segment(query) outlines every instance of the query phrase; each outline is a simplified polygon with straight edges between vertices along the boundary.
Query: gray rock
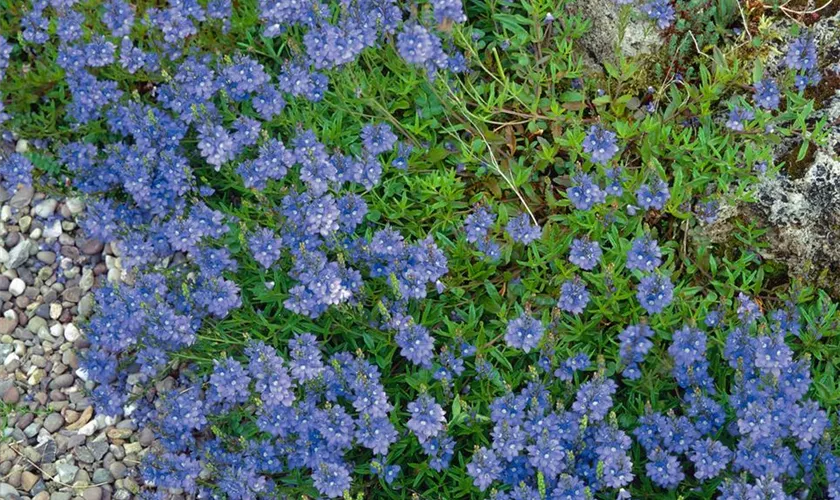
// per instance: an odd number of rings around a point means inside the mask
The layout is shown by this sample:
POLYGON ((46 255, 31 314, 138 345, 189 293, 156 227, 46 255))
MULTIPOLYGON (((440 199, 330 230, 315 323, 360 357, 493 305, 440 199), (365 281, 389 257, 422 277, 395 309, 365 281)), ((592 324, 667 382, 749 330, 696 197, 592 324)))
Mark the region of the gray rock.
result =
POLYGON ((109 471, 114 478, 119 479, 126 477, 127 473, 127 467, 121 462, 115 462, 109 466, 109 471))
POLYGON ((32 187, 24 186, 16 191, 12 197, 9 201, 9 205, 10 205, 14 208, 19 210, 29 205, 34 195, 34 190, 32 187))
POLYGON ((103 441, 96 441, 89 444, 88 443, 88 447, 91 452, 96 460, 101 460, 104 456, 109 450, 109 446, 107 442, 103 441))
POLYGON ((72 494, 68 492, 55 492, 50 495, 50 500, 69 500, 72 498, 72 494))
POLYGON ((95 484, 102 484, 114 482, 114 478, 108 470, 104 468, 97 468, 93 474, 92 479, 95 484))
POLYGON ((42 463, 49 463, 54 462, 56 458, 57 448, 55 441, 49 440, 40 446, 41 460, 42 463))
POLYGON ((51 381, 49 385, 50 389, 58 389, 65 388, 69 387, 73 385, 74 379, 73 374, 65 373, 55 378, 51 381))
POLYGON ((12 499, 18 497, 19 495, 18 491, 14 487, 7 483, 3 482, 0 485, 0 498, 5 499, 12 499))
POLYGON ((78 471, 79 471, 79 467, 71 464, 65 463, 57 463, 56 466, 56 470, 58 477, 59 481, 66 484, 72 484, 78 471))
POLYGON ((37 249, 37 245, 29 239, 21 239, 9 253, 9 259, 6 265, 10 269, 15 269, 26 262, 32 252, 37 249))
POLYGON ((60 414, 56 413, 52 413, 45 418, 43 426, 48 432, 53 433, 60 429, 64 424, 64 418, 60 414))
POLYGON ((103 495, 101 487, 90 487, 85 489, 82 493, 82 497, 86 500, 101 500, 103 495))
POLYGON ((39 251, 36 255, 37 259, 45 264, 50 265, 54 263, 56 259, 56 253, 49 251, 39 251))
MULTIPOLYGON (((591 26, 579 41, 589 57, 589 63, 595 62, 599 64, 616 61, 616 46, 619 46, 619 29, 621 6, 616 4, 613 0, 572 0, 566 7, 570 13, 580 15, 591 21, 591 26)), ((632 57, 654 53, 661 47, 662 41, 657 31, 651 22, 635 22, 631 20, 627 25, 619 49, 625 57, 632 57)))
POLYGON ((76 458, 80 461, 87 464, 91 464, 95 462, 95 458, 87 446, 79 446, 74 451, 76 458))

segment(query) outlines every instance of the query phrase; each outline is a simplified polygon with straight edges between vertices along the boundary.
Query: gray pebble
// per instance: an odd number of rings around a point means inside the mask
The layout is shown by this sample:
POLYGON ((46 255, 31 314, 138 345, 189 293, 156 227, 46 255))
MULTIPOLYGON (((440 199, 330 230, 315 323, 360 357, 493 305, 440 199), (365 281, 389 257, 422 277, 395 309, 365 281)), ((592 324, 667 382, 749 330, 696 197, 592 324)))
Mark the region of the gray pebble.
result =
POLYGON ((52 413, 45 418, 43 426, 48 432, 53 433, 60 429, 64 424, 64 418, 60 414, 56 413, 52 413))
POLYGON ((72 386, 74 382, 74 375, 67 373, 59 376, 55 378, 51 381, 49 385, 50 389, 57 389, 66 388, 72 386))
POLYGON ((36 255, 37 259, 42 262, 48 265, 52 265, 56 260, 56 253, 49 251, 39 251, 36 255))

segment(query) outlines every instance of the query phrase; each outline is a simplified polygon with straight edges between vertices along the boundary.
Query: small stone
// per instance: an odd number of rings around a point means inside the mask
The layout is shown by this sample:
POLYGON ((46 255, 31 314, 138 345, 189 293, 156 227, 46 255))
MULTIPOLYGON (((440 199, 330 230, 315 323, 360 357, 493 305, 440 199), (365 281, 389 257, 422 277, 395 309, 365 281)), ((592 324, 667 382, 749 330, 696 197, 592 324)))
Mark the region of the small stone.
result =
POLYGON ((16 387, 11 387, 5 391, 2 398, 4 403, 10 404, 14 404, 18 403, 20 397, 19 392, 16 387))
POLYGON ((55 492, 50 495, 50 500, 71 500, 72 496, 72 494, 68 492, 55 492))
POLYGON ((78 433, 83 436, 89 436, 93 435, 96 431, 98 427, 96 421, 90 421, 79 429, 78 433))
POLYGON ((69 210, 72 215, 79 215, 84 211, 85 205, 81 198, 77 197, 68 198, 65 203, 69 210))
POLYGON ((13 208, 20 210, 30 204, 32 199, 34 195, 34 188, 30 186, 23 186, 17 190, 9 201, 9 205, 13 208))
POLYGON ((22 295, 26 289, 26 285, 24 281, 20 278, 16 278, 11 281, 9 287, 9 291, 12 295, 16 297, 22 295))
POLYGON ((86 489, 82 493, 82 497, 86 500, 101 500, 103 495, 102 494, 102 488, 94 486, 86 489))
POLYGON ((74 378, 72 374, 67 373, 59 376, 55 378, 51 381, 49 385, 50 389, 57 389, 66 388, 72 386, 74 381, 74 378))
POLYGON ((51 217, 55 212, 58 203, 57 200, 51 199, 47 199, 39 203, 35 206, 34 211, 35 215, 44 219, 51 217))
POLYGON ((0 335, 8 335, 15 331, 18 323, 17 319, 12 319, 4 317, 0 319, 0 335))
POLYGON ((59 463, 55 465, 59 481, 66 484, 72 484, 79 469, 80 468, 72 464, 64 463, 59 463))
POLYGON ((31 226, 32 220, 32 218, 28 216, 22 216, 18 221, 18 225, 22 233, 27 233, 29 230, 31 226))
POLYGON ((49 493, 45 491, 41 491, 31 499, 34 500, 49 500, 50 496, 49 493))
POLYGON ((92 479, 95 484, 104 484, 113 482, 114 478, 108 470, 104 468, 97 468, 93 474, 92 479))
MULTIPOLYGON (((51 319, 56 320, 60 317, 63 310, 61 304, 55 302, 49 305, 49 316, 51 319)), ((66 328, 65 331, 66 334, 66 328)))
POLYGON ((89 444, 88 443, 88 447, 91 452, 96 460, 102 460, 105 454, 109 451, 110 447, 106 441, 96 441, 89 444))
POLYGON ((23 471, 21 478, 21 487, 26 491, 31 491, 34 486, 38 482, 39 478, 38 476, 29 471, 23 471))
POLYGON ((29 239, 21 239, 9 253, 9 258, 7 264, 6 264, 9 269, 15 269, 27 261, 32 251, 36 249, 37 245, 29 239))
POLYGON ((89 449, 85 446, 81 446, 75 449, 75 454, 76 458, 80 461, 84 463, 91 464, 95 462, 95 458, 89 449))
POLYGON ((80 338, 81 334, 77 327, 73 323, 69 323, 64 326, 64 338, 69 342, 74 342, 80 338))
POLYGON ((142 451, 142 446, 137 442, 133 442, 131 443, 126 443, 124 446, 125 450, 127 454, 136 453, 140 453, 138 452, 142 451))
POLYGON ((103 243, 101 241, 94 239, 85 239, 83 240, 77 241, 77 246, 80 251, 86 255, 95 255, 101 253, 104 247, 103 243))
POLYGON ((56 260, 56 253, 49 251, 39 251, 36 255, 37 259, 45 264, 49 265, 53 264, 56 260))
POLYGON ((66 289, 62 294, 62 298, 66 301, 77 303, 79 302, 81 298, 82 292, 81 288, 77 286, 66 289))
POLYGON ((119 479, 126 477, 127 473, 127 467, 121 462, 117 461, 110 465, 109 471, 114 478, 119 479))
POLYGON ((60 414, 56 413, 52 413, 45 418, 43 426, 48 432, 53 433, 60 429, 64 424, 64 418, 60 414))
POLYGON ((42 328, 47 329, 47 322, 45 319, 38 316, 33 316, 29 321, 27 326, 28 330, 34 334, 37 334, 42 328))
POLYGON ((52 222, 45 225, 43 232, 43 236, 46 238, 51 238, 53 239, 62 237, 63 231, 63 227, 60 220, 56 220, 52 222))
POLYGON ((9 484, 4 482, 0 482, 0 498, 5 499, 10 499, 17 498, 19 495, 18 491, 14 487, 9 484))
POLYGON ((45 442, 42 446, 41 455, 41 463, 50 463, 54 462, 56 458, 57 446, 55 441, 51 440, 45 442))
POLYGON ((118 439, 123 440, 128 438, 133 434, 132 430, 128 429, 112 428, 107 431, 107 435, 109 439, 114 440, 118 439))

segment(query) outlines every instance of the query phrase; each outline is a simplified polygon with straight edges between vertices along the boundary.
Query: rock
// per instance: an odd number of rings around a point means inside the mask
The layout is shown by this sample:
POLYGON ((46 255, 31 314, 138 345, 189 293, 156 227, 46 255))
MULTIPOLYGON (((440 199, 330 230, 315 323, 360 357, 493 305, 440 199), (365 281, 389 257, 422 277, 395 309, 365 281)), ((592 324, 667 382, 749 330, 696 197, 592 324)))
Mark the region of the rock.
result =
POLYGON ((10 404, 14 404, 18 403, 20 397, 18 389, 14 387, 11 387, 5 391, 2 398, 4 403, 10 404))
POLYGON ((79 471, 79 467, 71 464, 65 463, 57 463, 56 466, 56 470, 59 481, 66 484, 72 484, 78 471, 79 471))
POLYGON ((12 486, 9 484, 4 482, 0 482, 0 498, 5 499, 10 499, 17 498, 19 495, 18 491, 12 486))
POLYGON ((34 189, 29 186, 24 186, 16 191, 12 197, 9 201, 9 205, 18 210, 22 209, 31 203, 31 201, 34 195, 34 189))
POLYGON ((73 323, 69 323, 64 326, 64 338, 69 342, 74 342, 80 338, 81 334, 77 327, 73 323))
MULTIPOLYGON (((590 62, 601 64, 605 62, 616 63, 615 47, 619 44, 619 25, 622 6, 617 4, 612 0, 574 0, 565 5, 570 13, 580 15, 591 21, 591 26, 578 41, 589 57, 590 62)), ((662 41, 657 30, 651 28, 650 23, 629 21, 626 25, 619 49, 625 57, 632 57, 654 53, 662 45, 662 41)))
POLYGON ((50 500, 71 500, 72 496, 72 494, 68 492, 55 492, 50 495, 50 500))
POLYGON ((86 500, 101 500, 103 495, 100 487, 93 486, 95 487, 86 488, 82 493, 82 497, 86 500))
POLYGON ((53 264, 56 260, 56 253, 49 251, 40 251, 36 253, 36 258, 40 261, 48 265, 53 264))
POLYGON ((104 247, 103 243, 101 241, 94 239, 85 239, 77 242, 77 246, 80 251, 86 255, 95 255, 101 253, 104 247))
POLYGON ((4 317, 0 319, 0 335, 8 335, 15 331, 18 323, 17 319, 12 319, 4 317))
POLYGON ((49 385, 50 389, 57 389, 66 388, 72 386, 74 381, 74 378, 72 374, 67 373, 59 376, 55 378, 51 381, 49 385))
MULTIPOLYGON (((763 238, 767 245, 760 250, 762 258, 780 261, 786 265, 789 276, 810 286, 822 287, 836 296, 840 296, 840 244, 840 134, 840 127, 834 127, 823 147, 816 148, 812 163, 801 166, 787 165, 787 170, 772 178, 764 178, 756 188, 755 202, 722 207, 715 222, 695 232, 695 239, 702 244, 709 240, 722 246, 732 241, 732 231, 739 220, 748 220, 767 231, 763 238)), ((833 123, 840 123, 840 92, 824 111, 833 123)), ((783 153, 783 160, 790 164, 790 153, 783 153)), ((792 147, 794 160, 799 147, 792 147)))
POLYGON ((9 258, 7 264, 6 264, 9 269, 15 269, 26 262, 32 252, 37 249, 37 245, 29 239, 21 239, 9 253, 9 258))
POLYGON ((43 231, 43 235, 45 238, 49 238, 53 239, 58 238, 63 234, 63 227, 60 220, 55 220, 50 223, 46 224, 43 231))
POLYGON ((38 333, 42 328, 47 329, 47 322, 45 319, 38 316, 33 316, 35 317, 30 318, 27 326, 28 330, 34 334, 38 334, 38 333))
POLYGON ((49 500, 50 496, 49 493, 45 491, 41 491, 31 499, 34 500, 49 500))
POLYGON ((33 219, 29 216, 23 216, 18 220, 18 224, 21 232, 24 233, 28 233, 31 226, 32 220, 33 219))
POLYGON ((49 305, 49 317, 54 320, 58 320, 60 318, 63 311, 61 304, 55 302, 49 305))
POLYGON ((93 474, 92 479, 95 484, 102 484, 114 482, 114 478, 108 470, 104 468, 97 468, 93 474))
POLYGON ((26 492, 31 491, 40 478, 36 475, 28 471, 23 471, 21 478, 21 486, 26 492))
POLYGON ((88 447, 91 452, 96 460, 101 460, 108 452, 110 448, 109 444, 104 441, 96 441, 89 444, 88 443, 88 447))
POLYGON ((71 287, 66 289, 62 294, 62 298, 66 301, 77 303, 79 302, 81 298, 82 292, 81 288, 77 286, 71 287))
POLYGON ((79 461, 87 464, 91 464, 95 462, 95 458, 89 449, 85 446, 80 446, 75 449, 75 456, 79 461))
POLYGON ((99 426, 97 425, 96 421, 90 421, 79 429, 78 433, 83 436, 91 436, 95 433, 99 426))
POLYGON ((47 440, 41 447, 41 463, 50 463, 54 462, 56 458, 57 448, 55 441, 51 440, 47 440))
POLYGON ((127 469, 125 465, 121 462, 117 461, 110 465, 109 470, 110 473, 114 478, 119 479, 126 477, 127 473, 127 469))
POLYGON ((53 433, 59 430, 64 424, 64 418, 60 414, 56 413, 52 413, 45 418, 43 426, 48 432, 53 433))
POLYGON ((9 287, 9 291, 12 295, 16 297, 22 295, 26 289, 26 285, 24 281, 20 278, 16 278, 11 281, 9 287))
POLYGON ((58 202, 54 199, 49 198, 37 204, 34 208, 34 212, 36 216, 46 219, 52 216, 55 212, 58 202))
POLYGON ((84 211, 85 205, 81 198, 74 197, 66 199, 66 205, 72 215, 79 215, 84 211))

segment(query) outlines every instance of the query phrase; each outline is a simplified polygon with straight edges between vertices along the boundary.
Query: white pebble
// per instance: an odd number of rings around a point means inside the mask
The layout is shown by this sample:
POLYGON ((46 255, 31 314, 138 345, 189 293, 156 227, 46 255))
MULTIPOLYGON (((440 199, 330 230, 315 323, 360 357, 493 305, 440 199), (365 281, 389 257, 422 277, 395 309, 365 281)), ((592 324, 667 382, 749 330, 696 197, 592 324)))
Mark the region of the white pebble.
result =
POLYGON ((9 221, 11 217, 12 213, 10 205, 4 205, 0 210, 0 221, 5 222, 9 221))
POLYGON ((23 139, 19 139, 16 144, 15 147, 15 151, 18 153, 23 153, 27 152, 29 148, 28 147, 29 144, 27 140, 23 139))
POLYGON ((61 221, 57 220, 51 224, 46 226, 43 232, 43 236, 46 238, 59 238, 63 234, 62 230, 61 221))
POLYGON ((56 323, 50 327, 50 333, 52 337, 56 338, 60 338, 63 334, 64 327, 61 323, 56 323))
POLYGON ((92 420, 86 424, 78 430, 78 434, 86 436, 90 436, 94 434, 98 427, 96 420, 92 420))
POLYGON ((84 368, 80 368, 75 371, 75 373, 80 380, 87 382, 89 378, 88 372, 84 368))
POLYGON ((81 334, 77 327, 72 323, 68 323, 64 328, 64 338, 69 342, 73 342, 80 338, 81 334))
POLYGON ((25 292, 26 286, 25 282, 21 278, 16 278, 11 281, 9 287, 9 291, 12 295, 17 297, 21 295, 25 292))

